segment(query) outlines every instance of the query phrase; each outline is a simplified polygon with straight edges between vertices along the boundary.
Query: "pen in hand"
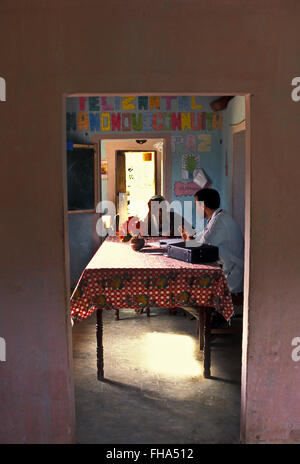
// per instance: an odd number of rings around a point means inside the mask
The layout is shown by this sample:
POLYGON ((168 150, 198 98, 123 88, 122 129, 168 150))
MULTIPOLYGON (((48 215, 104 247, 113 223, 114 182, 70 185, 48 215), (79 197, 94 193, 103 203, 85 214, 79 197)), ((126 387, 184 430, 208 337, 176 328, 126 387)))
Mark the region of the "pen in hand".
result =
POLYGON ((185 241, 191 240, 195 237, 189 235, 185 232, 184 227, 179 226, 178 230, 181 234, 182 239, 185 241))

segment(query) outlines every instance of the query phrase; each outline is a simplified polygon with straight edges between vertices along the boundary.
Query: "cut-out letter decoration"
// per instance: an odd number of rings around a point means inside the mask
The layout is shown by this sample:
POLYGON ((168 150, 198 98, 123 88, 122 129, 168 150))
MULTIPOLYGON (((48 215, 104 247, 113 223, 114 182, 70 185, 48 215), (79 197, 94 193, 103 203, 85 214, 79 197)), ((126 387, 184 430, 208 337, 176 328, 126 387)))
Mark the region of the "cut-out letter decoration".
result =
POLYGON ((221 113, 214 113, 213 116, 212 129, 214 130, 218 127, 220 131, 222 128, 222 118, 221 113))
POLYGON ((0 101, 6 101, 6 82, 4 78, 0 77, 0 101))
POLYGON ((111 129, 110 113, 101 113, 101 130, 104 131, 110 131, 111 129))
POLYGON ((207 152, 211 151, 211 135, 209 134, 198 134, 198 152, 207 152))
POLYGON ((181 118, 181 130, 185 130, 186 127, 189 130, 191 130, 191 114, 189 113, 182 113, 181 118))
POLYGON ((201 104, 197 104, 196 102, 196 98, 197 97, 193 96, 191 98, 191 105, 192 109, 200 109, 204 106, 201 104))
POLYGON ((196 151, 196 136, 191 134, 186 136, 186 150, 189 151, 196 151))
POLYGON ((294 77, 292 80, 292 86, 297 86, 292 90, 291 97, 294 102, 298 102, 300 99, 300 77, 294 77))
POLYGON ((88 113, 82 112, 78 114, 78 119, 77 123, 78 129, 79 131, 84 130, 88 131, 89 129, 88 113))
POLYGON ((101 102, 102 110, 105 111, 113 111, 114 109, 114 108, 112 105, 108 105, 106 98, 107 97, 101 97, 101 102))
POLYGON ((135 97, 123 97, 122 104, 122 109, 125 110, 133 110, 135 109, 135 105, 136 104, 132 103, 135 99, 135 97))
POLYGON ((184 143, 184 137, 182 136, 172 136, 171 140, 171 144, 172 152, 175 152, 176 150, 176 146, 184 143))
POLYGON ((166 109, 167 111, 173 109, 171 108, 172 100, 173 100, 177 98, 176 96, 162 96, 161 99, 165 99, 166 105, 166 109))
POLYGON ((160 97, 155 96, 154 98, 154 96, 150 96, 150 110, 152 110, 154 106, 155 106, 157 110, 160 110, 160 97))
POLYGON ((156 130, 162 130, 163 128, 163 121, 162 123, 163 117, 162 113, 155 113, 153 116, 153 129, 156 130))
POLYGON ((125 131, 130 131, 131 129, 131 114, 129 113, 123 113, 122 116, 122 130, 125 131))
POLYGON ((85 97, 79 97, 79 111, 83 111, 84 113, 85 109, 85 104, 87 100, 87 98, 85 97))

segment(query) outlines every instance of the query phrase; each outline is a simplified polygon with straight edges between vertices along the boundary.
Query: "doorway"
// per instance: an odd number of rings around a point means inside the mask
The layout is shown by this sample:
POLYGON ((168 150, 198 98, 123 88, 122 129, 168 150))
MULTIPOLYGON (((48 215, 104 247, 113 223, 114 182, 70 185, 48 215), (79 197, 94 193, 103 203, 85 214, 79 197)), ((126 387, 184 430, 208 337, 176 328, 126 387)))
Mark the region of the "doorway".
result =
POLYGON ((130 217, 135 216, 142 219, 146 217, 148 209, 147 206, 149 199, 157 193, 157 155, 156 151, 122 151, 120 150, 116 152, 116 205, 119 205, 118 199, 120 194, 126 193, 127 201, 124 205, 127 211, 118 211, 119 214, 123 216, 126 221, 130 217))
MULTIPOLYGON (((108 137, 96 135, 92 137, 93 143, 97 146, 97 150, 99 154, 99 168, 100 200, 111 202, 115 205, 115 212, 117 220, 116 226, 127 221, 129 215, 135 215, 142 218, 139 214, 132 214, 131 207, 133 201, 130 197, 130 191, 126 187, 126 180, 125 159, 131 156, 136 161, 139 153, 143 154, 140 160, 141 166, 150 166, 154 167, 154 187, 149 185, 143 195, 143 200, 138 209, 141 209, 141 215, 145 216, 146 206, 150 198, 155 194, 163 195, 170 202, 172 197, 171 186, 172 158, 166 154, 171 152, 171 138, 169 134, 158 134, 155 137, 151 134, 144 133, 139 135, 139 139, 136 139, 131 136, 122 135, 122 137, 112 134, 108 137), (138 155, 131 155, 125 155, 125 153, 134 153, 138 155), (151 155, 151 161, 145 161, 150 158, 149 152, 151 155)), ((142 175, 145 181, 145 174, 139 171, 139 176, 142 175)), ((146 185, 142 181, 138 190, 141 191, 141 186, 146 185)), ((131 172, 127 171, 128 182, 132 180, 128 178, 131 172)), ((135 199, 137 194, 137 189, 135 193, 135 199)), ((132 167, 136 167, 134 162, 132 167)))
MULTIPOLYGON (((162 193, 165 191, 170 191, 169 192, 169 195, 164 195, 168 199, 172 199, 173 187, 174 186, 170 183, 174 181, 172 180, 170 175, 171 171, 169 169, 168 174, 169 190, 166 187, 166 185, 164 185, 162 193)), ((176 155, 178 154, 176 150, 177 150, 177 144, 178 146, 181 142, 182 137, 178 136, 173 136, 172 139, 172 147, 175 146, 175 151, 176 155)), ((101 144, 101 141, 105 140, 104 139, 104 137, 99 136, 95 136, 91 138, 91 142, 95 143, 97 138, 97 142, 101 144)), ((211 156, 209 159, 207 155, 203 154, 202 153, 202 158, 203 160, 206 155, 207 157, 207 164, 209 167, 209 163, 211 163, 211 156)), ((250 216, 249 209, 250 207, 248 202, 247 211, 246 209, 248 220, 250 216)), ((114 183, 113 194, 113 198, 115 199, 116 191, 116 186, 114 183)), ((167 165, 167 163, 171 165, 172 161, 171 157, 170 156, 164 168, 165 169, 167 165)), ((171 144, 171 136, 169 136, 169 150, 167 151, 171 152, 170 148, 171 144)), ((177 161, 176 168, 181 168, 181 163, 178 163, 178 159, 177 161)), ((248 184, 248 188, 249 186, 249 170, 248 173, 248 178, 247 180, 248 184)), ((114 142, 118 142, 116 135, 114 138, 114 142)), ((115 170, 116 164, 114 161, 114 165, 113 169, 115 174, 115 170)), ((249 236, 248 232, 246 229, 246 236, 249 236)), ((162 133, 162 135, 166 137, 166 133, 162 133)), ((109 172, 110 167, 108 164, 108 174, 109 172)), ((175 165, 175 158, 174 156, 173 162, 175 165)), ((246 203, 250 200, 248 199, 250 198, 246 199, 246 203)), ((248 254, 249 249, 247 247, 247 254, 248 254)), ((105 170, 103 170, 103 174, 105 175, 105 170)), ((248 296, 249 295, 245 295, 247 300, 248 296)), ((248 152, 249 151, 249 147, 248 146, 247 151, 248 152)), ((248 265, 247 261, 246 263, 246 267, 248 265)), ((115 175, 114 177, 114 181, 115 183, 115 175)), ((219 143, 222 144, 221 140, 219 143)), ((209 151, 207 150, 201 150, 204 151, 209 151)), ((167 180, 167 175, 166 177, 166 182, 167 180)), ((247 335, 245 333, 244 337, 247 335)), ((249 138, 248 136, 248 140, 249 142, 249 138)), ((189 142, 190 144, 190 140, 189 138, 189 142)), ((146 153, 146 151, 142 153, 146 153)), ((247 226, 246 224, 246 228, 247 230, 247 226)), ((244 352, 245 354, 245 350, 244 348, 244 352)), ((242 184, 245 185, 245 183, 242 184)), ((177 171, 176 174, 177 176, 177 171)), ((247 255, 246 257, 247 260, 247 255)))

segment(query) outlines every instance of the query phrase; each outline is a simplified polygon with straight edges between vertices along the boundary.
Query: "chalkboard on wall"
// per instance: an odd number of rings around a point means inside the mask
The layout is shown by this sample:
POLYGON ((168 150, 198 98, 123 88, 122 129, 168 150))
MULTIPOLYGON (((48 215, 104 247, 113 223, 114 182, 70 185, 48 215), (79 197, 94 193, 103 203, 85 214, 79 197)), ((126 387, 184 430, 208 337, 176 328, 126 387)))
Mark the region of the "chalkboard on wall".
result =
POLYGON ((68 197, 68 211, 77 211, 94 210, 96 201, 96 171, 95 152, 94 147, 88 146, 86 148, 73 146, 75 147, 71 150, 67 150, 67 175, 68 197))

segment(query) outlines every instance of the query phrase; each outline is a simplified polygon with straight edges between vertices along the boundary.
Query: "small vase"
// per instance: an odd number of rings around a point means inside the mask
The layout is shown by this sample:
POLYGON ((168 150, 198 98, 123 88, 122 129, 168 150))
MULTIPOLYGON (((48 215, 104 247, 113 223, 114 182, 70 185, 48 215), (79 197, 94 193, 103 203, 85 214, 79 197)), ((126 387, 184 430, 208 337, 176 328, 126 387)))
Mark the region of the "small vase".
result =
POLYGON ((130 242, 131 244, 131 248, 136 251, 138 251, 143 248, 145 244, 145 239, 140 236, 138 237, 133 237, 130 242))

